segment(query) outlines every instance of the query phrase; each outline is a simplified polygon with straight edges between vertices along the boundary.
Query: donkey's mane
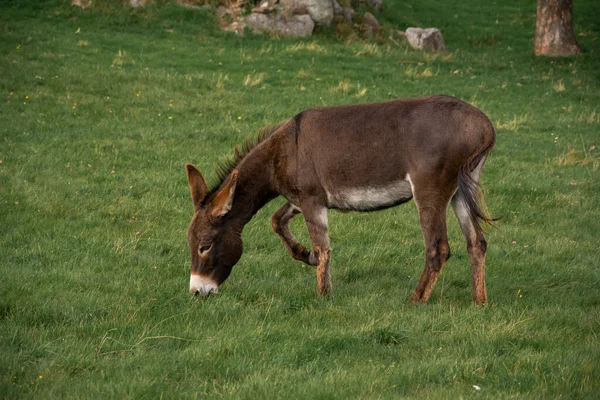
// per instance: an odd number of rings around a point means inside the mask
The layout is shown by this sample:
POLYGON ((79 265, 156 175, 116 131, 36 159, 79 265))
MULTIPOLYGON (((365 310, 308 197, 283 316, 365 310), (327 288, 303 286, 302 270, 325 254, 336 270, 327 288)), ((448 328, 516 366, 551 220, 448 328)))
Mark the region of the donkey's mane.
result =
POLYGON ((236 151, 234 155, 230 156, 223 160, 218 162, 215 167, 215 171, 217 176, 217 182, 210 187, 209 191, 211 194, 217 190, 221 186, 223 182, 247 155, 256 147, 271 136, 276 131, 284 124, 270 124, 263 127, 255 134, 245 139, 240 146, 239 151, 236 151))

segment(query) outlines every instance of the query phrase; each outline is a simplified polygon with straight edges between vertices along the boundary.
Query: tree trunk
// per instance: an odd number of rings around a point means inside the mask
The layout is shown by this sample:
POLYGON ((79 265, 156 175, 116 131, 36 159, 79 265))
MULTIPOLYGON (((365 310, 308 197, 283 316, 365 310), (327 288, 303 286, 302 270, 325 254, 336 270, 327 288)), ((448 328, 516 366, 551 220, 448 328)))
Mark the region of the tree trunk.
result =
POLYGON ((576 40, 573 28, 573 15, 572 10, 573 4, 573 0, 537 0, 537 12, 535 42, 535 54, 549 56, 567 56, 581 53, 581 50, 576 40))

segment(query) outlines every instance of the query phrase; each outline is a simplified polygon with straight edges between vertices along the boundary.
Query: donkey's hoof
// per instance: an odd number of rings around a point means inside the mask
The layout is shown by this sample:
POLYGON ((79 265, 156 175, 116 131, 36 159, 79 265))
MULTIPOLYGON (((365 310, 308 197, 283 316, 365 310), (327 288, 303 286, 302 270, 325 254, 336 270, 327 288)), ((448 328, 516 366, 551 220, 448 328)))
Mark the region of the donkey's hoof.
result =
POLYGON ((409 302, 412 304, 425 304, 427 300, 423 300, 418 294, 414 293, 413 293, 409 299, 409 302))
POLYGON ((298 251, 294 257, 294 258, 304 263, 305 264, 311 265, 310 260, 310 256, 311 252, 310 252, 304 248, 302 248, 302 249, 299 253, 298 251))
POLYGON ((314 251, 312 252, 310 252, 308 258, 308 264, 313 266, 317 266, 319 262, 318 258, 318 254, 317 256, 314 251))
POLYGON ((333 291, 331 287, 331 286, 323 288, 318 288, 317 292, 317 296, 323 298, 327 298, 333 296, 333 291))
POLYGON ((488 304, 487 299, 488 298, 479 299, 475 299, 474 297, 473 302, 474 304, 478 306, 486 306, 488 304))

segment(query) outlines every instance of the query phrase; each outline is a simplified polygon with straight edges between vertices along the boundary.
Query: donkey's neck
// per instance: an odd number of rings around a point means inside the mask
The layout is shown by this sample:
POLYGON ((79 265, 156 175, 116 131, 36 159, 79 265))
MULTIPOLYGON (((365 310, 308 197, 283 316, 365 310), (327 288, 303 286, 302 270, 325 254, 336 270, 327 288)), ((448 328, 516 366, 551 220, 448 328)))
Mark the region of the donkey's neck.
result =
POLYGON ((240 224, 239 229, 243 228, 260 209, 271 200, 277 196, 277 194, 272 184, 273 180, 274 170, 272 144, 273 140, 266 140, 255 148, 243 158, 235 169, 238 171, 238 179, 233 200, 232 207, 229 213, 229 218, 233 221, 240 224))

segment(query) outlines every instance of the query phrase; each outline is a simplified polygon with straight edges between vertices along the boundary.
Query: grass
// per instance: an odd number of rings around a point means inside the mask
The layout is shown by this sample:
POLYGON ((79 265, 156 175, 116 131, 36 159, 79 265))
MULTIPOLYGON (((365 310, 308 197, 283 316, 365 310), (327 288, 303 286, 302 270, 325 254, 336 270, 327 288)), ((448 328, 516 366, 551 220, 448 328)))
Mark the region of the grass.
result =
MULTIPOLYGON (((388 2, 380 19, 387 27, 439 26, 451 52, 437 55, 412 51, 402 42, 335 41, 332 28, 304 41, 248 35, 242 38, 219 31, 210 10, 185 8, 158 1, 146 8, 130 10, 118 1, 96 2, 84 11, 59 1, 2 2, 0 36, 0 393, 2 398, 134 398, 185 397, 262 398, 452 398, 481 396, 489 398, 597 398, 600 393, 600 358, 599 177, 600 31, 593 0, 575 3, 575 31, 585 54, 560 60, 533 56, 535 4, 523 2, 388 2), (414 203, 377 213, 330 213, 334 298, 315 298, 315 271, 291 260, 270 227, 269 216, 283 200, 279 198, 260 211, 244 231, 245 254, 218 295, 203 300, 187 296, 190 265, 185 233, 192 211, 183 164, 194 161, 211 180, 215 163, 233 151, 233 146, 266 124, 280 122, 311 106, 375 101, 445 92, 462 98, 485 110, 497 128, 498 140, 482 175, 490 212, 506 217, 488 232, 488 307, 472 306, 468 255, 455 217, 448 217, 452 255, 427 306, 411 306, 406 302, 423 268, 423 247, 414 203)), ((302 242, 309 243, 300 218, 292 226, 302 242)))

